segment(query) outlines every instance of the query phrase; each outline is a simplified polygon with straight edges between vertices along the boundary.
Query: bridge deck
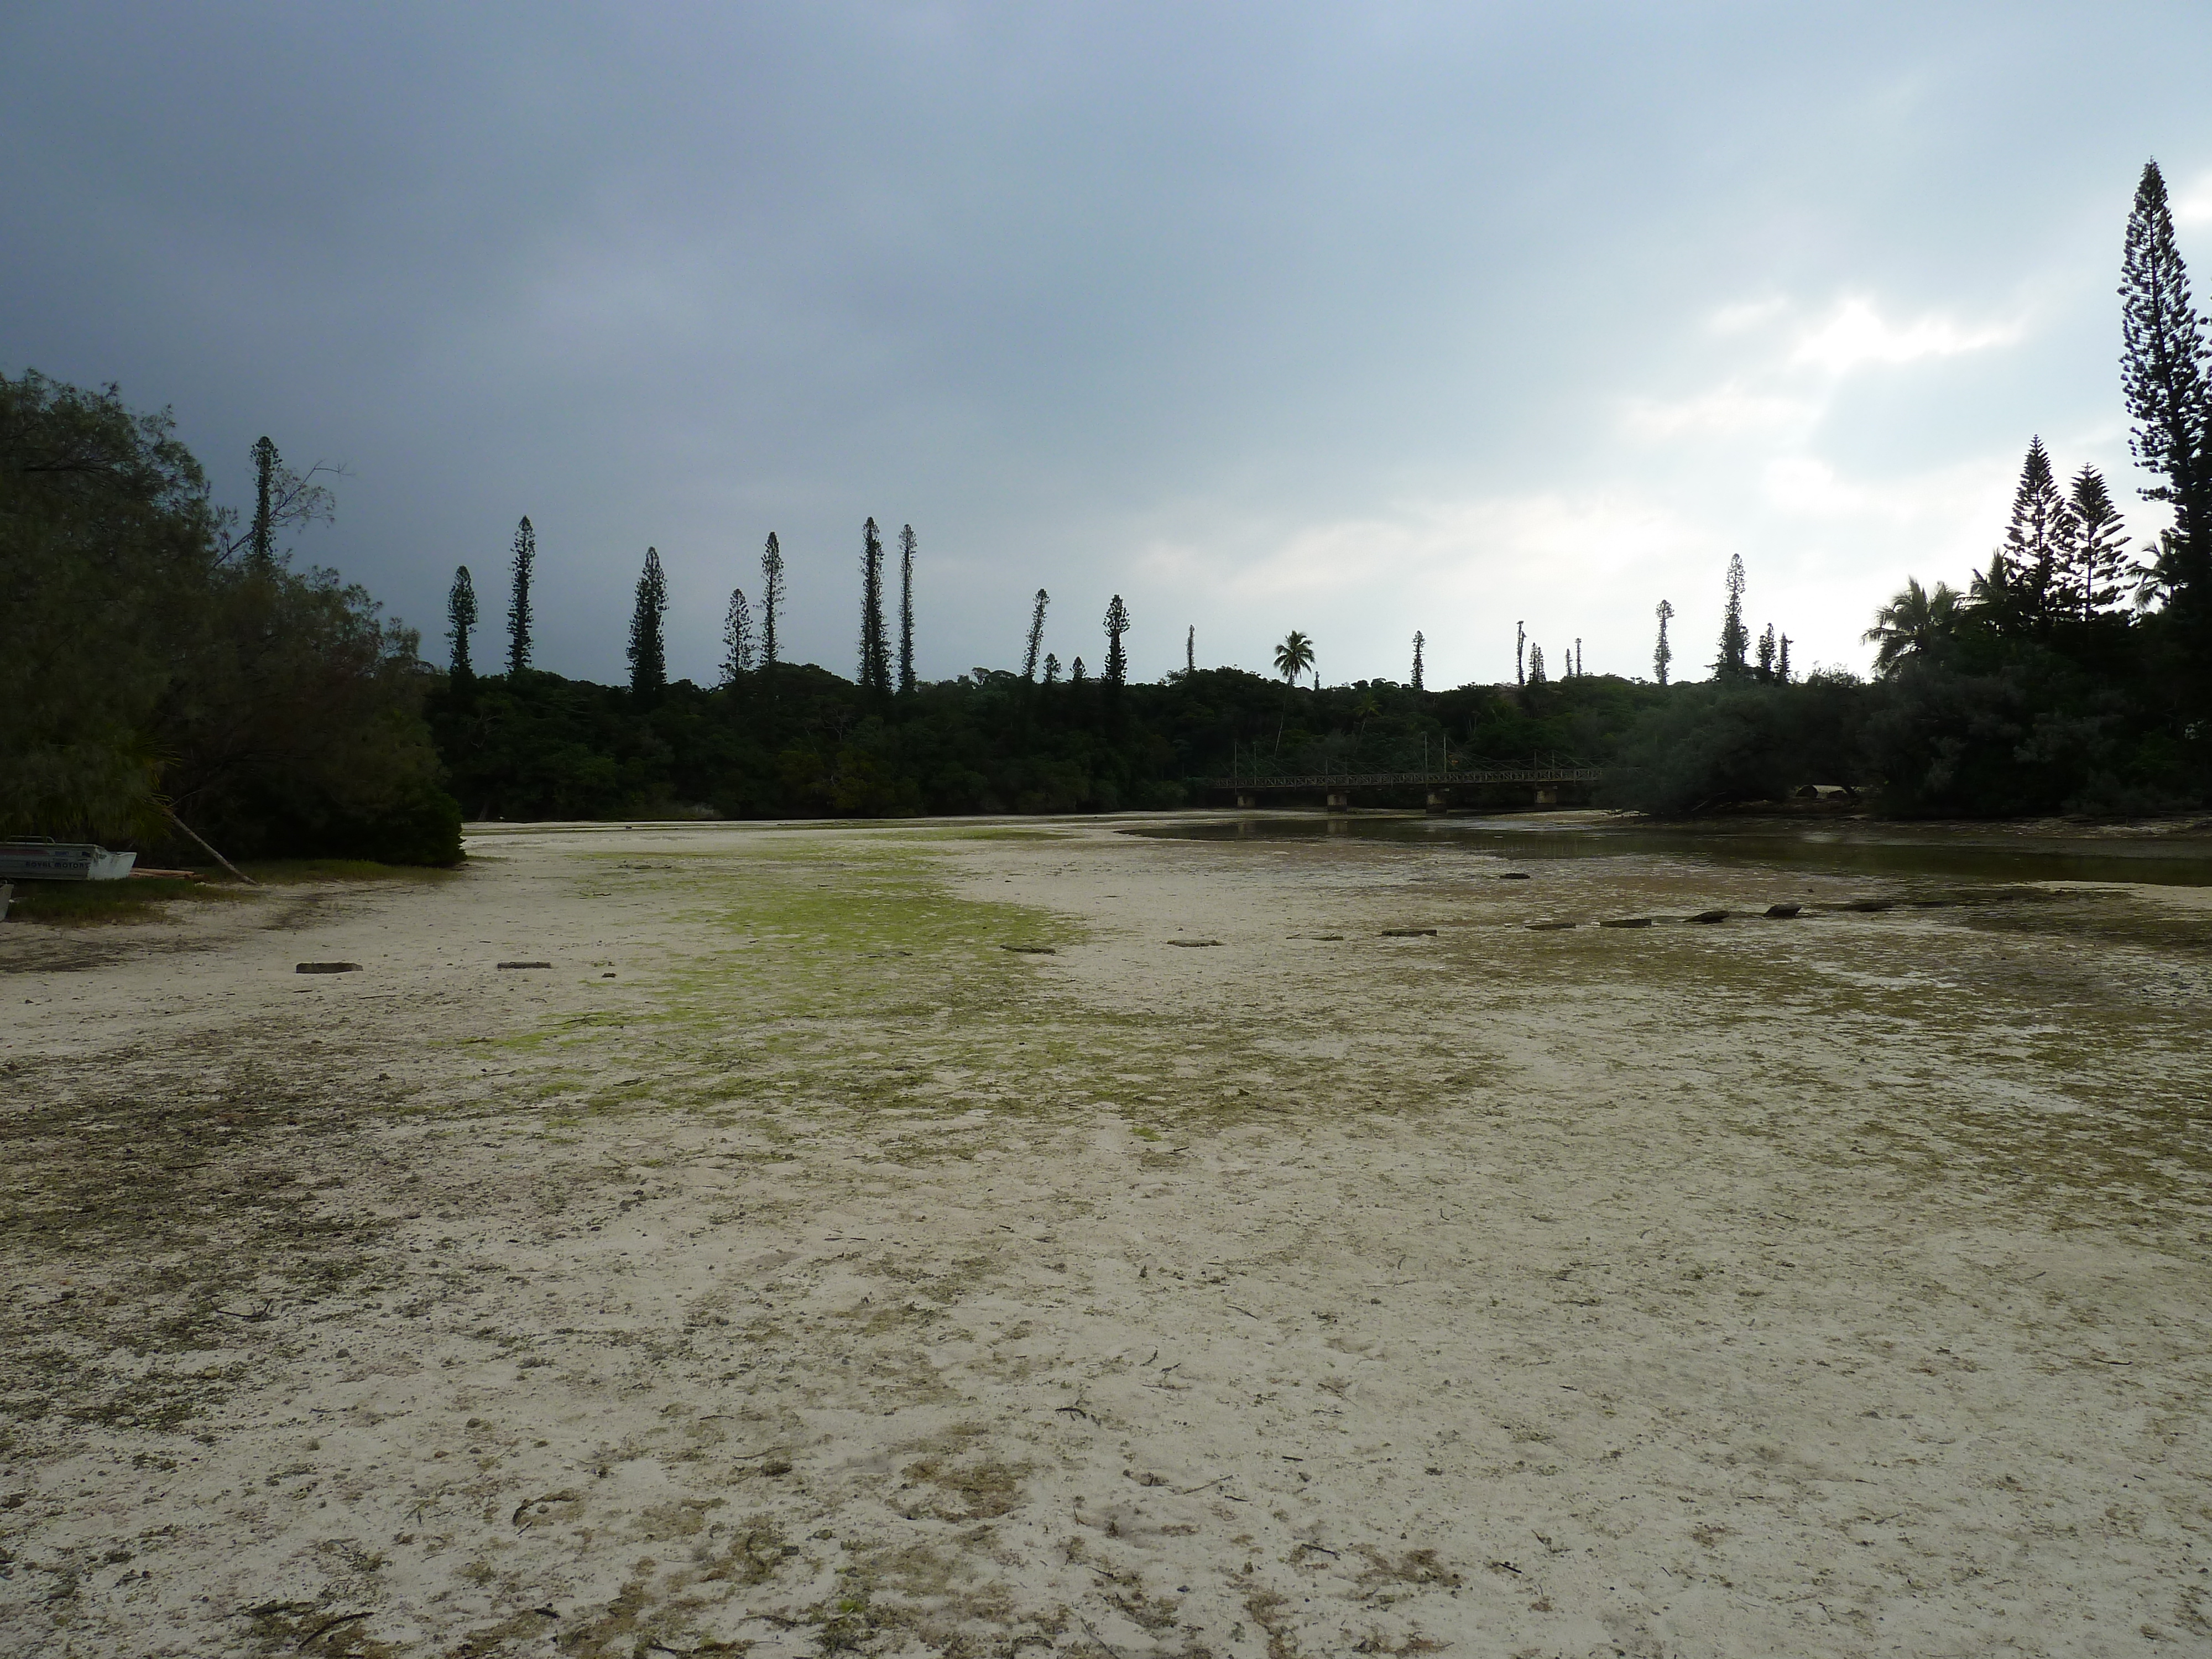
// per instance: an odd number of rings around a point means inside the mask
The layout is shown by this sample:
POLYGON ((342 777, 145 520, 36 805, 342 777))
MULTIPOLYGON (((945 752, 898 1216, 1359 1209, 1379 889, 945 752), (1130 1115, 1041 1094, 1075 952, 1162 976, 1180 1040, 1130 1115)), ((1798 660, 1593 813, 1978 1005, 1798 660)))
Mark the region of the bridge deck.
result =
POLYGON ((1376 772, 1200 779, 1201 787, 1239 791, 1340 789, 1354 787, 1407 787, 1440 788, 1492 784, 1547 784, 1599 782, 1604 775, 1602 769, 1582 767, 1491 769, 1427 772, 1376 772))

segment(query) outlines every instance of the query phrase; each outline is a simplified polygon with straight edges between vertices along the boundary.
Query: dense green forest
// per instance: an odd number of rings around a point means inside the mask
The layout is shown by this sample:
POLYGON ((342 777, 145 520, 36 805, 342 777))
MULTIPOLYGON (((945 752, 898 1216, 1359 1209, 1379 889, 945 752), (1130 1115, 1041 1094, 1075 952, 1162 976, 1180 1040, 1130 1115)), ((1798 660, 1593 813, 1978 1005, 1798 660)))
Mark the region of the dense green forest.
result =
POLYGON ((312 853, 427 864, 458 859, 459 819, 421 708, 434 677, 419 660, 417 635, 384 619, 368 594, 322 569, 295 570, 280 538, 331 510, 327 487, 285 466, 267 439, 256 447, 257 503, 245 518, 214 507, 200 465, 175 438, 169 416, 133 414, 112 388, 90 393, 32 374, 0 380, 0 835, 97 836, 193 863, 204 856, 184 825, 235 857, 312 853))
POLYGON ((1011 672, 983 672, 883 696, 813 665, 778 665, 711 690, 679 682, 647 696, 530 671, 447 686, 432 698, 430 719, 454 789, 471 817, 519 818, 714 813, 726 816, 1069 811, 1176 807, 1197 799, 1191 781, 1232 774, 1389 769, 1516 763, 1608 753, 1640 711, 1668 694, 1596 676, 1512 691, 1481 686, 1431 694, 1381 681, 1315 690, 1232 668, 1179 672, 1160 684, 1033 681, 1011 672))
POLYGON ((194 859, 197 834, 240 855, 315 853, 436 864, 458 858, 459 819, 1116 811, 1199 803, 1204 778, 1565 763, 1605 768, 1601 803, 1674 816, 1779 799, 1806 783, 1850 785, 1872 809, 1899 815, 2126 814, 2212 803, 2212 405, 2203 339, 2156 167, 2144 171, 2124 237, 2121 382, 2136 454, 2172 521, 2151 545, 2131 547, 2101 477, 2086 466, 2064 481, 2039 440, 2030 441, 2002 540, 1964 589, 1914 580, 1875 613, 1875 676, 1791 671, 1788 639, 1749 635, 1740 562, 1726 574, 1725 619, 1707 678, 1677 681, 1662 602, 1650 680, 1546 672, 1533 652, 1509 685, 1425 690, 1418 635, 1408 684, 1311 684, 1312 641, 1295 633, 1274 653, 1277 677, 1193 665, 1154 684, 1128 682, 1121 598, 1105 615, 1097 673, 1039 654, 1047 593, 1039 590, 1023 666, 923 683, 914 670, 915 534, 902 531, 894 560, 872 519, 862 529, 859 667, 853 679, 781 658, 782 554, 769 535, 755 594, 731 594, 720 684, 667 681, 662 624, 669 598, 657 552, 648 550, 629 630, 629 684, 610 687, 563 678, 533 664, 536 538, 526 518, 511 548, 503 671, 475 671, 478 598, 469 570, 455 573, 444 669, 422 661, 418 637, 328 570, 295 568, 283 538, 333 508, 316 469, 296 473, 262 440, 251 514, 219 509, 168 420, 30 373, 0 387, 0 834, 93 835, 194 859))

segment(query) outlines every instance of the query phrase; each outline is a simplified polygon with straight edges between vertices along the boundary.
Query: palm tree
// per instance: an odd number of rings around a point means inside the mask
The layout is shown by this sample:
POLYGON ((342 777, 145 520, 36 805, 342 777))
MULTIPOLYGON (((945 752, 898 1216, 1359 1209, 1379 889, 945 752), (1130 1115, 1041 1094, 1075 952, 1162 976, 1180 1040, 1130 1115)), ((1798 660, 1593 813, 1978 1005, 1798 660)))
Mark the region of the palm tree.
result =
POLYGON ((1907 656, 1929 649, 1938 641, 1954 634, 1961 618, 1961 594, 1940 580, 1929 590, 1924 590, 1917 578, 1909 578, 1905 587, 1875 614, 1875 625, 1863 636, 1866 643, 1877 643, 1876 672, 1886 675, 1907 656))
POLYGON ((1285 700, 1282 714, 1279 719, 1279 731, 1275 749, 1278 753, 1290 699, 1290 692, 1299 675, 1312 666, 1314 653, 1311 640, 1301 631, 1292 630, 1274 651, 1273 659, 1276 671, 1286 678, 1285 700))
POLYGON ((1358 722, 1354 739, 1353 750, 1356 756, 1360 743, 1364 740, 1364 725, 1372 718, 1380 714, 1382 711, 1373 692, 1370 689, 1364 693, 1350 712, 1358 722))

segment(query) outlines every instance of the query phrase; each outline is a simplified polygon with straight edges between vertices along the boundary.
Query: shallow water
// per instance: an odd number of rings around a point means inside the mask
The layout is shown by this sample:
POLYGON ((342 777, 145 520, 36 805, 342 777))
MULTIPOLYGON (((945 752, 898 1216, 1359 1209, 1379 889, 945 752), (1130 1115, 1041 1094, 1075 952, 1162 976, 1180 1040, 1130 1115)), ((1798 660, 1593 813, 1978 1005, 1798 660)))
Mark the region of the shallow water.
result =
POLYGON ((1557 820, 1528 816, 1445 819, 1410 813, 1304 817, 1224 814, 1132 829, 1125 833, 1152 838, 1204 840, 1317 840, 1342 837, 1449 847, 1513 861, 1654 857, 1726 866, 1782 866, 1840 875, 1934 878, 1977 882, 2119 882, 2181 886, 2212 886, 2212 839, 2174 836, 2100 839, 2009 832, 2000 827, 1869 823, 1719 824, 1692 830, 1557 820))

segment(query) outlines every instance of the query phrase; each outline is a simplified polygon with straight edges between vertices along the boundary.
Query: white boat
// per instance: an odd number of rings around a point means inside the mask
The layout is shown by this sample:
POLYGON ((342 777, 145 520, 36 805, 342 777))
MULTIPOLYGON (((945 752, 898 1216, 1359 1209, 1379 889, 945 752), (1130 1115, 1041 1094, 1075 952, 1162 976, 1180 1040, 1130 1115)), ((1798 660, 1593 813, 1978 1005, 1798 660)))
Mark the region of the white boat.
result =
POLYGON ((112 880, 125 878, 135 866, 137 853, 112 851, 91 843, 62 843, 41 837, 0 842, 0 880, 112 880))

